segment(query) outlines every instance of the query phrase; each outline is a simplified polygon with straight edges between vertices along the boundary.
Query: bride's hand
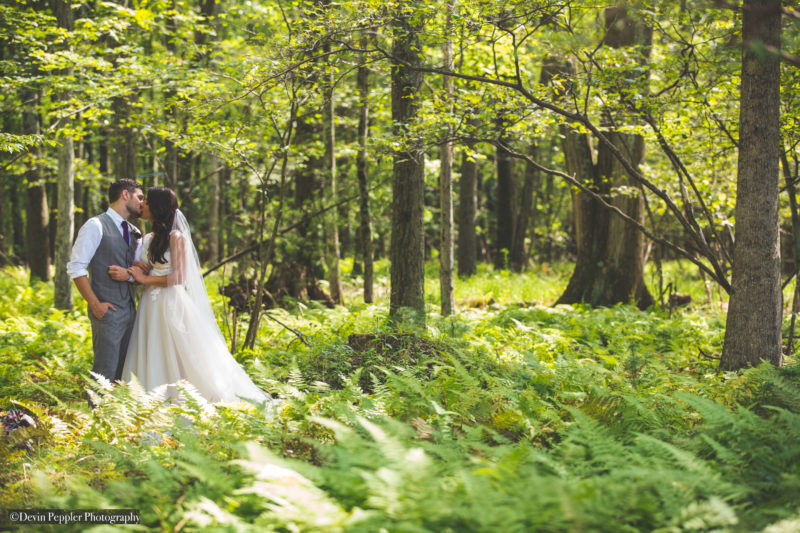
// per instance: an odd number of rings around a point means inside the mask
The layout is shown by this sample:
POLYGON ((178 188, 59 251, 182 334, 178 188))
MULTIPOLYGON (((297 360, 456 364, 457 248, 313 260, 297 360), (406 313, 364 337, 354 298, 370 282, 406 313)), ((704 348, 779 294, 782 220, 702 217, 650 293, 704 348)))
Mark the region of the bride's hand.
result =
POLYGON ((149 274, 149 273, 151 269, 152 268, 150 264, 146 262, 135 260, 134 260, 132 266, 141 269, 144 274, 149 274))
POLYGON ((145 280, 146 275, 141 268, 137 265, 132 267, 128 269, 128 271, 135 281, 141 284, 143 284, 145 280))

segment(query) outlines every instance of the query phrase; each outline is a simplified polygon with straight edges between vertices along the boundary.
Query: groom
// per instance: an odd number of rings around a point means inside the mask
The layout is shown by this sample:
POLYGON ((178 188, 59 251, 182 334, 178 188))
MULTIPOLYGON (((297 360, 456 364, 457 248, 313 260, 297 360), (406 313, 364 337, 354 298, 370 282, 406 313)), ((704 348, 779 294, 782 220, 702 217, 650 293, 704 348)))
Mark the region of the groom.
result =
POLYGON ((92 331, 94 358, 92 371, 112 381, 120 379, 135 317, 135 307, 132 281, 125 269, 138 260, 141 233, 126 220, 141 216, 144 197, 141 186, 132 179, 120 179, 111 184, 108 191, 109 208, 106 212, 90 219, 82 226, 74 243, 70 260, 66 270, 88 305, 92 331))

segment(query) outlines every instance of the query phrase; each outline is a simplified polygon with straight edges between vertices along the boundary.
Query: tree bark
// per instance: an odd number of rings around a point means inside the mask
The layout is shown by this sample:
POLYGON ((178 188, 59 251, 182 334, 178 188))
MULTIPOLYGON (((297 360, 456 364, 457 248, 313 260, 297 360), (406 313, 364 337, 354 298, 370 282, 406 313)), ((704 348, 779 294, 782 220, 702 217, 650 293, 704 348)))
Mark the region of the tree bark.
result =
POLYGON ((219 237, 220 231, 219 227, 221 179, 222 175, 219 158, 215 155, 210 155, 208 166, 211 178, 211 194, 208 218, 208 259, 213 263, 218 262, 220 258, 219 243, 219 237))
POLYGON ((25 244, 25 231, 23 225, 24 218, 23 214, 23 210, 20 199, 23 196, 21 190, 24 186, 21 179, 12 183, 10 187, 11 195, 11 210, 13 237, 12 239, 13 245, 13 251, 14 255, 20 258, 23 262, 27 262, 27 248, 25 244))
MULTIPOLYGON (((74 227, 80 228, 87 219, 87 214, 89 211, 87 207, 87 202, 89 186, 84 182, 86 181, 76 180, 73 182, 74 186, 73 206, 74 204, 73 227, 73 234, 74 232, 74 227)), ((78 154, 78 159, 81 159, 78 154)))
POLYGON ((459 194, 458 231, 458 270, 459 276, 466 277, 475 274, 477 258, 477 236, 476 231, 477 201, 477 163, 471 155, 477 144, 471 140, 466 143, 462 156, 459 194))
POLYGON ((135 180, 137 179, 137 145, 135 132, 129 123, 130 119, 130 102, 123 97, 114 97, 112 104, 114 112, 115 132, 113 139, 113 180, 125 178, 135 180))
MULTIPOLYGON (((352 229, 352 214, 348 204, 337 200, 338 208, 338 218, 339 224, 338 228, 339 246, 339 256, 340 260, 349 256, 353 256, 355 261, 355 254, 354 250, 355 246, 352 229)), ((337 199, 341 194, 342 182, 337 182, 337 199)), ((337 164, 337 169, 341 167, 343 156, 339 156, 340 160, 337 164)))
POLYGON ((73 139, 67 135, 61 135, 58 150, 58 194, 57 229, 54 259, 55 263, 54 296, 54 304, 57 309, 71 310, 73 306, 72 284, 66 269, 66 265, 70 258, 74 229, 74 154, 73 139))
MULTIPOLYGON (((54 306, 59 309, 71 310, 73 306, 72 283, 66 269, 66 265, 70 258, 74 228, 74 145, 72 137, 68 134, 64 134, 63 130, 58 136, 58 203, 57 210, 55 252, 54 306)), ((70 32, 73 28, 73 16, 70 0, 57 0, 54 4, 59 26, 70 32)), ((65 100, 70 99, 70 95, 67 91, 61 98, 65 100)), ((63 125, 68 128, 72 121, 67 120, 63 125)), ((65 74, 70 77, 73 69, 69 69, 65 74)))
MULTIPOLYGON (((793 353, 794 334, 798 308, 800 304, 800 276, 798 276, 800 265, 800 208, 798 208, 797 196, 797 192, 795 184, 797 181, 797 166, 793 175, 791 171, 786 151, 782 146, 781 148, 781 164, 783 171, 784 181, 789 201, 792 233, 792 255, 794 275, 794 291, 792 302, 791 316, 789 330, 789 336, 786 343, 786 353, 793 353)), ((786 261, 782 257, 782 263, 786 261)))
POLYGON ((55 256, 55 250, 57 227, 58 186, 57 182, 49 181, 51 182, 45 182, 45 193, 47 198, 49 219, 48 226, 48 252, 50 256, 51 265, 55 256))
MULTIPOLYGON (((594 297, 592 290, 602 269, 602 261, 608 236, 607 231, 609 212, 594 198, 588 194, 572 188, 572 213, 576 250, 576 260, 574 269, 568 285, 557 303, 577 303, 585 301, 591 304, 594 297)), ((609 191, 609 184, 600 179, 592 157, 591 137, 584 133, 579 133, 566 126, 561 126, 560 130, 567 173, 580 179, 597 194, 607 195, 609 191)))
POLYGON ((763 52, 764 45, 780 49, 781 19, 781 4, 779 0, 744 0, 742 36, 744 44, 741 75, 739 149, 735 219, 735 238, 731 292, 720 369, 734 370, 757 365, 763 360, 779 365, 782 360, 781 322, 782 318, 779 234, 779 167, 780 145, 779 117, 780 91, 780 59, 771 52, 763 52))
MULTIPOLYGON (((172 190, 177 192, 180 169, 180 161, 178 147, 172 139, 166 137, 164 144, 166 153, 165 162, 165 168, 164 185, 172 190)), ((165 121, 169 124, 178 124, 177 102, 175 102, 177 93, 174 88, 168 88, 164 93, 165 106, 164 109, 165 121)), ((165 46, 170 55, 176 55, 177 26, 176 16, 172 15, 166 18, 165 46)), ((175 1, 171 2, 173 11, 176 8, 175 1)))
MULTIPOLYGON (((494 262, 495 268, 502 269, 508 268, 509 256, 511 250, 514 224, 513 213, 513 160, 509 151, 502 146, 496 147, 497 188, 495 210, 497 223, 496 230, 495 251, 494 262)), ((511 141, 501 132, 500 143, 505 146, 511 141)), ((499 117, 500 126, 502 129, 502 117, 499 117)))
MULTIPOLYGON (((529 259, 529 251, 526 246, 526 239, 528 232, 529 225, 533 222, 533 202, 534 190, 539 180, 539 170, 530 164, 526 164, 524 182, 521 193, 519 213, 514 226, 512 244, 510 254, 510 267, 515 272, 520 272, 528 265, 529 259)), ((531 157, 536 158, 537 150, 537 146, 534 142, 531 147, 531 157)))
MULTIPOLYGON (((26 236, 27 254, 30 271, 30 277, 31 283, 36 279, 43 281, 49 281, 50 277, 49 230, 49 212, 45 185, 40 182, 35 182, 27 187, 26 194, 27 201, 26 206, 26 236)), ((38 173, 38 169, 29 170, 29 178, 38 173)))
MULTIPOLYGON (((310 151, 305 161, 295 166, 293 173, 294 194, 291 206, 300 213, 300 220, 296 227, 296 236, 291 237, 294 242, 280 240, 282 260, 274 264, 266 287, 277 301, 285 295, 300 299, 308 299, 332 302, 329 296, 324 293, 318 282, 320 276, 324 276, 324 271, 321 261, 324 251, 318 247, 324 240, 324 235, 320 235, 318 230, 319 224, 313 224, 311 214, 314 210, 313 200, 318 194, 321 184, 318 178, 324 171, 322 158, 310 151)), ((317 138, 320 132, 312 123, 316 109, 297 116, 292 142, 295 147, 303 146, 317 138)))
MULTIPOLYGON (((440 291, 440 301, 441 315, 450 316, 455 310, 454 285, 453 275, 454 269, 454 236, 452 172, 453 166, 453 125, 448 121, 445 140, 440 147, 441 152, 439 193, 440 207, 440 267, 439 271, 440 291)), ((448 114, 452 114, 454 94, 454 83, 451 76, 443 76, 443 88, 448 114)), ((454 65, 452 40, 448 37, 445 41, 443 48, 443 68, 453 71, 454 65)), ((447 7, 446 35, 450 35, 452 28, 453 0, 448 0, 447 7)))
MULTIPOLYGON (((49 212, 45 185, 42 180, 40 167, 42 156, 40 147, 34 147, 32 151, 33 159, 26 173, 26 180, 28 184, 26 191, 26 253, 30 270, 31 283, 36 279, 48 282, 50 278, 49 227, 49 212)), ((23 102, 29 102, 23 111, 23 131, 27 134, 40 134, 40 118, 38 113, 39 95, 36 90, 26 90, 23 95, 23 102)))
MULTIPOLYGON (((648 308, 654 301, 644 282, 645 236, 640 230, 617 215, 611 214, 608 219, 608 239, 603 267, 605 287, 598 305, 612 305, 619 302, 626 303, 634 300, 640 308, 648 308)), ((598 151, 598 166, 601 178, 610 180, 614 185, 611 194, 610 204, 641 223, 645 222, 644 198, 637 185, 628 175, 617 159, 601 146, 598 151)), ((644 140, 642 136, 609 131, 608 136, 613 144, 624 153, 635 167, 639 166, 644 158, 644 140)))
POLYGON ((219 213, 219 219, 222 225, 218 228, 219 242, 219 252, 220 258, 225 257, 229 248, 228 244, 231 240, 230 235, 232 225, 230 222, 229 188, 233 179, 232 170, 228 164, 224 163, 219 175, 220 192, 219 213))
MULTIPOLYGON (((360 219, 359 234, 363 254, 364 272, 364 291, 363 298, 365 303, 373 303, 374 271, 373 243, 367 171, 367 149, 369 110, 369 71, 365 62, 366 56, 362 54, 361 63, 357 72, 357 83, 359 95, 358 151, 356 163, 357 180, 359 185, 360 207, 359 211, 360 219)), ((361 39, 361 48, 365 49, 368 43, 365 35, 361 39)))
MULTIPOLYGON (((577 253, 575 269, 566 289, 557 303, 587 303, 594 306, 605 306, 634 302, 641 308, 649 307, 654 301, 644 282, 644 235, 623 219, 613 214, 587 193, 573 191, 573 216, 577 253)), ((568 172, 583 180, 594 192, 607 198, 610 203, 635 220, 644 223, 644 198, 635 183, 604 143, 597 149, 597 162, 592 162, 592 152, 588 135, 575 132, 566 127, 561 127, 568 172)), ((641 21, 633 20, 626 6, 605 9, 606 33, 603 44, 616 48, 634 45, 641 45, 644 51, 639 58, 643 61, 648 61, 650 31, 641 21)), ((641 136, 617 132, 619 123, 627 118, 621 114, 615 115, 610 109, 604 109, 604 125, 609 139, 629 160, 636 168, 644 158, 644 141, 641 136)), ((626 80, 631 87, 642 80, 626 80)))
POLYGON ((9 192, 11 191, 11 187, 4 182, 6 181, 0 181, 0 194, 2 195, 0 198, 0 268, 8 265, 10 262, 7 251, 5 215, 6 215, 6 200, 9 196, 9 192))
MULTIPOLYGON (((325 154, 324 164, 325 172, 325 177, 322 195, 326 203, 335 204, 337 200, 335 117, 335 100, 334 89, 335 73, 333 64, 326 64, 323 75, 324 79, 323 126, 324 130, 325 154)), ((326 261, 331 299, 337 304, 342 304, 343 300, 342 295, 338 217, 338 209, 329 209, 324 216, 326 261)), ((325 43, 323 49, 329 49, 330 45, 325 43)))
MULTIPOLYGON (((98 141, 98 169, 101 175, 105 178, 110 178, 111 168, 111 160, 109 146, 110 132, 106 129, 98 141)), ((94 216, 93 212, 90 216, 94 216)))
POLYGON ((422 23, 418 16, 398 11, 395 16, 393 31, 392 56, 401 61, 392 64, 392 113, 394 137, 403 145, 393 153, 393 174, 392 227, 390 257, 391 264, 390 283, 390 316, 396 316, 401 308, 408 308, 415 312, 417 320, 424 320, 425 303, 424 298, 424 154, 422 142, 414 132, 412 127, 420 112, 420 91, 423 75, 418 68, 421 64, 421 45, 418 33, 422 23))

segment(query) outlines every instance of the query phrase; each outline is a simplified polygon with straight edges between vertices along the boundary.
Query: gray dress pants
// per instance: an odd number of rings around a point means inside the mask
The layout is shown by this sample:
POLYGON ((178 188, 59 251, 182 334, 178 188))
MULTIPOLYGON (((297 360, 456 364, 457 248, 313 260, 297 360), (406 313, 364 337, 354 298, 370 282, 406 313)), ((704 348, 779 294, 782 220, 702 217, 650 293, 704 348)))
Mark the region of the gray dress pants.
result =
POLYGON ((126 307, 116 305, 116 311, 109 309, 101 320, 97 319, 90 310, 89 315, 92 328, 92 337, 94 356, 92 371, 106 377, 111 381, 120 379, 136 314, 134 301, 130 301, 126 307))

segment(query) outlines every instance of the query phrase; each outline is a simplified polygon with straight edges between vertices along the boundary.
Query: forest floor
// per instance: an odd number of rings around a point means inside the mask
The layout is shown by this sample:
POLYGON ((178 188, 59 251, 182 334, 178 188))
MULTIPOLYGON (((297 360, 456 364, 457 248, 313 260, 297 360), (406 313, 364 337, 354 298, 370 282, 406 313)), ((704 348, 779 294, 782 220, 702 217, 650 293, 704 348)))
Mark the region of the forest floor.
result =
MULTIPOLYGON (((134 385, 120 385, 105 393, 99 408, 89 411, 85 399, 91 360, 91 338, 85 305, 78 296, 74 312, 52 309, 52 284, 28 285, 26 270, 0 270, 0 411, 18 407, 37 423, 0 436, 0 509, 138 509, 143 531, 505 531, 567 532, 800 531, 800 366, 790 354, 784 367, 761 366, 738 373, 718 373, 717 365, 724 332, 724 297, 689 274, 688 265, 668 264, 663 284, 692 297, 690 305, 642 312, 631 306, 595 309, 553 304, 569 278, 570 265, 541 265, 522 275, 482 268, 476 276, 456 282, 457 315, 439 317, 436 265, 427 266, 426 297, 429 307, 426 325, 387 323, 387 266, 378 264, 377 304, 360 304, 360 279, 351 275, 352 264, 344 264, 347 304, 330 310, 311 301, 269 312, 304 338, 272 320, 262 321, 256 348, 235 354, 256 382, 275 397, 278 411, 244 404, 220 405, 210 410, 193 401, 172 407, 134 385)), ((0 516, 0 529, 106 531, 110 525, 18 526, 0 516)), ((208 282, 222 329, 229 335, 226 311, 215 286, 222 281, 218 274, 208 282)), ((657 287, 656 274, 648 273, 648 284, 657 287)))

